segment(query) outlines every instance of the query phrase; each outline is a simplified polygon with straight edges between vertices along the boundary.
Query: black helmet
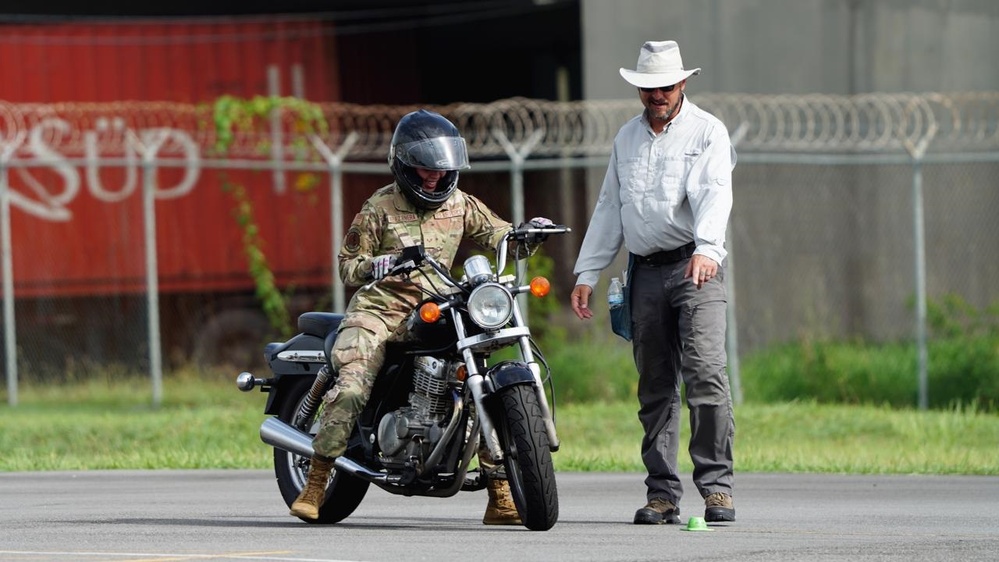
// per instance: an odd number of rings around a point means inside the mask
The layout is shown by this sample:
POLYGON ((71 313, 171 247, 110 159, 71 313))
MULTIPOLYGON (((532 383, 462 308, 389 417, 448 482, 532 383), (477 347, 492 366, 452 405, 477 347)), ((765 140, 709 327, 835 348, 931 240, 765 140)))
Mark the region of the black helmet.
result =
POLYGON ((388 157, 389 164, 396 181, 407 198, 417 208, 431 210, 439 208, 457 188, 458 170, 469 168, 466 146, 456 127, 448 120, 439 114, 424 109, 409 113, 401 118, 393 135, 388 157), (437 189, 431 192, 422 190, 423 181, 414 168, 448 172, 439 180, 437 189))

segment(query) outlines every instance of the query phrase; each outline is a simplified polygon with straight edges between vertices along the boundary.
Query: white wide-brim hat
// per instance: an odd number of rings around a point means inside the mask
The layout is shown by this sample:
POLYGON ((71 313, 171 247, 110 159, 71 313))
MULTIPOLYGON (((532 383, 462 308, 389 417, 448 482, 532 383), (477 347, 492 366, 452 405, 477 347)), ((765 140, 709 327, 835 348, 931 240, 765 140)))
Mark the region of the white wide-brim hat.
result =
POLYGON ((635 70, 620 68, 619 73, 629 83, 640 88, 650 88, 666 86, 676 84, 692 75, 699 74, 701 69, 697 68, 689 70, 684 69, 678 45, 675 41, 649 41, 644 43, 640 50, 638 61, 635 70))

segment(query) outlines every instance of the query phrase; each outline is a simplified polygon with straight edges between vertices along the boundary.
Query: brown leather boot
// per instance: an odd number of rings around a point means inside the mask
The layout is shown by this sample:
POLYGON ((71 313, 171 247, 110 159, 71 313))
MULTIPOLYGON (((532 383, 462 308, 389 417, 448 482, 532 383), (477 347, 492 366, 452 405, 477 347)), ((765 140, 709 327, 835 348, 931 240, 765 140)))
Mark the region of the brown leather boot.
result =
POLYGON ((319 516, 319 509, 323 502, 334 460, 335 459, 314 455, 311 460, 307 481, 298 497, 291 506, 290 514, 303 519, 316 520, 319 516))
POLYGON ((486 511, 483 520, 483 524, 488 525, 521 525, 522 521, 519 515, 511 495, 508 480, 491 479, 488 484, 487 490, 489 499, 486 511))

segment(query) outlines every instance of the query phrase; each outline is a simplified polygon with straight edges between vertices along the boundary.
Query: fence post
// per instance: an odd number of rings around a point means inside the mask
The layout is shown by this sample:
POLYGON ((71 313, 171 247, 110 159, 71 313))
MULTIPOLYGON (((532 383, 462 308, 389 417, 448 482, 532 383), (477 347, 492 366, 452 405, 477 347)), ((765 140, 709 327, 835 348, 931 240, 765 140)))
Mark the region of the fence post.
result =
POLYGON ((159 306, 158 263, 156 236, 155 192, 156 154, 167 139, 163 129, 155 129, 144 132, 141 139, 130 131, 130 139, 141 152, 143 169, 143 188, 142 193, 147 292, 147 308, 150 373, 152 384, 152 404, 158 407, 162 402, 162 359, 159 306))
MULTIPOLYGON (((283 153, 284 137, 282 127, 281 109, 276 106, 270 113, 270 144, 272 168, 272 175, 275 191, 279 193, 284 193, 286 189, 285 176, 285 170, 283 162, 283 153)), ((276 65, 268 65, 267 70, 268 94, 273 98, 279 98, 280 94, 280 68, 276 65)))
POLYGON ((916 325, 916 337, 918 360, 918 406, 920 410, 928 410, 928 374, 926 273, 925 252, 925 228, 924 219, 922 162, 921 155, 914 157, 913 166, 913 213, 916 295, 917 312, 916 325))
MULTIPOLYGON (((736 312, 734 249, 732 233, 732 222, 730 217, 726 231, 726 244, 728 251, 726 269, 726 292, 728 301, 726 309, 727 324, 726 337, 726 345, 728 361, 728 368, 733 402, 737 405, 743 403, 743 394, 741 384, 741 371, 738 347, 738 328, 736 312)), ((738 145, 748 132, 749 124, 743 121, 731 135, 730 139, 733 149, 738 145)))
POLYGON ((14 146, 4 147, 0 153, 0 248, 3 288, 3 310, 5 342, 4 347, 8 397, 8 405, 13 406, 18 405, 18 383, 16 337, 16 325, 15 321, 11 231, 10 200, 8 180, 8 163, 14 151, 14 146))
POLYGON ((906 141, 906 147, 913 159, 913 181, 912 186, 913 206, 914 250, 916 297, 916 340, 918 363, 917 369, 918 391, 918 409, 928 410, 928 369, 927 314, 925 236, 922 161, 928 146, 937 129, 931 128, 926 137, 922 138, 916 146, 906 141))
MULTIPOLYGON (((514 147, 502 129, 493 129, 493 135, 501 145, 511 161, 511 207, 512 212, 511 221, 515 226, 524 222, 525 216, 523 186, 523 172, 524 164, 531 151, 544 135, 544 129, 537 129, 532 133, 520 148, 514 147)), ((526 320, 528 312, 528 300, 526 294, 521 293, 518 298, 526 320)), ((515 261, 515 270, 517 278, 520 278, 524 265, 519 261, 515 261)))
POLYGON ((342 244, 344 216, 342 166, 344 159, 359 138, 358 132, 352 131, 345 139, 343 143, 335 153, 315 134, 310 135, 310 141, 326 162, 329 168, 330 182, 331 263, 331 288, 333 300, 333 310, 339 312, 345 311, 345 290, 338 273, 338 255, 339 249, 342 244))

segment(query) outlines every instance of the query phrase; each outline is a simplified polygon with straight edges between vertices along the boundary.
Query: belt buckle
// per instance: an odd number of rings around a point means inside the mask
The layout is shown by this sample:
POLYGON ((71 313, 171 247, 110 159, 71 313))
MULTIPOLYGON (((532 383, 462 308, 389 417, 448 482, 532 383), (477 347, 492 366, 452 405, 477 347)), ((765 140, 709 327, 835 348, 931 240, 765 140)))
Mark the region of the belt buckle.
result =
POLYGON ((659 251, 648 255, 640 257, 640 262, 644 264, 644 265, 657 266, 665 265, 667 263, 667 253, 663 251, 659 251))

